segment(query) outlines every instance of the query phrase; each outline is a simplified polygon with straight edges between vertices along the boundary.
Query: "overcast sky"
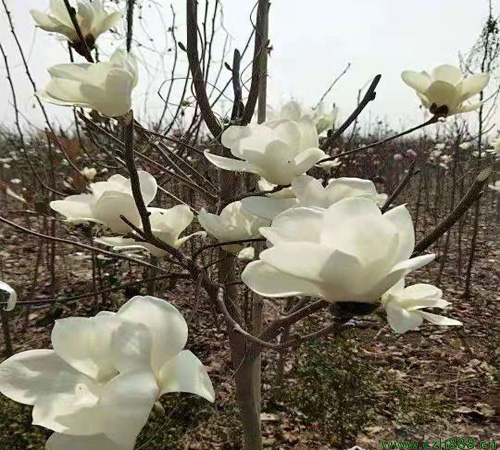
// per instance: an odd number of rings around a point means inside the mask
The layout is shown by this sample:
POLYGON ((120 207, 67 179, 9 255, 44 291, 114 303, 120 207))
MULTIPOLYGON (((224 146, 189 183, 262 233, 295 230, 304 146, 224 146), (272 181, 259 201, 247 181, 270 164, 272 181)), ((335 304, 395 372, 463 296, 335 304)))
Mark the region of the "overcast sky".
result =
MULTIPOLYGON (((385 118, 397 129, 422 122, 422 115, 416 96, 400 79, 400 72, 406 69, 429 70, 442 63, 458 64, 458 52, 467 52, 477 39, 487 12, 487 0, 273 0, 271 8, 270 36, 273 48, 269 68, 269 102, 275 104, 294 98, 313 106, 334 78, 351 62, 351 68, 347 74, 336 86, 326 100, 339 106, 342 117, 346 117, 355 105, 358 89, 363 86, 377 73, 383 74, 377 97, 365 114, 365 118, 385 118)), ((152 118, 157 117, 161 104, 156 92, 171 70, 171 54, 164 51, 171 45, 165 31, 171 20, 170 3, 177 10, 178 39, 185 42, 184 17, 184 0, 164 1, 142 0, 143 8, 140 26, 136 28, 136 36, 145 46, 140 52, 140 59, 147 70, 142 70, 140 86, 134 94, 135 108, 152 118)), ((46 10, 49 0, 7 0, 23 47, 27 54, 32 72, 40 89, 48 81, 45 67, 68 61, 68 56, 63 43, 54 36, 35 28, 29 13, 30 9, 46 10)), ((33 92, 18 58, 15 46, 6 26, 6 19, 3 10, 0 14, 0 41, 8 53, 22 113, 35 124, 43 125, 40 114, 33 106, 33 92)), ((224 25, 230 36, 231 47, 242 49, 251 30, 250 15, 254 2, 250 0, 224 0, 224 25)), ((0 124, 12 123, 13 118, 10 93, 7 82, 2 75, 1 83, 0 124)), ((102 55, 107 55, 124 41, 116 37, 107 37, 99 41, 102 55)), ((52 118, 64 121, 68 116, 68 109, 50 106, 49 111, 52 118)), ((220 57, 224 33, 220 31, 216 51, 216 59, 220 57)), ((226 60, 231 63, 231 52, 226 60)), ((177 72, 180 77, 184 69, 177 72)))

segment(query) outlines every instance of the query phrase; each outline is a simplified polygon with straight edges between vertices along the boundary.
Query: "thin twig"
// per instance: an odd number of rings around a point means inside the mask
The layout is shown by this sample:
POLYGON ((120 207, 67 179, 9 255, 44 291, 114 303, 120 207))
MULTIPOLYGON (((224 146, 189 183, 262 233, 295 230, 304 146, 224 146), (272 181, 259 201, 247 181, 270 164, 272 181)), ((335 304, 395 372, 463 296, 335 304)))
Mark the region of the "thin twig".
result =
POLYGON ((362 100, 357 107, 353 112, 339 128, 331 133, 327 138, 321 147, 323 150, 327 149, 335 142, 337 138, 341 136, 346 129, 352 124, 370 102, 374 100, 376 96, 376 88, 379 83, 381 79, 381 74, 376 75, 369 87, 362 100))
POLYGON ((337 158, 349 155, 375 147, 391 141, 398 138, 406 135, 432 124, 437 123, 439 119, 439 115, 435 115, 425 122, 395 135, 388 137, 376 142, 354 149, 338 154, 334 156, 325 158, 319 161, 317 164, 337 159, 337 158))
POLYGON ((383 213, 388 210, 390 206, 399 195, 409 183, 414 175, 418 174, 420 170, 415 170, 416 160, 415 160, 409 165, 408 171, 399 184, 393 192, 388 198, 384 205, 380 208, 383 213))

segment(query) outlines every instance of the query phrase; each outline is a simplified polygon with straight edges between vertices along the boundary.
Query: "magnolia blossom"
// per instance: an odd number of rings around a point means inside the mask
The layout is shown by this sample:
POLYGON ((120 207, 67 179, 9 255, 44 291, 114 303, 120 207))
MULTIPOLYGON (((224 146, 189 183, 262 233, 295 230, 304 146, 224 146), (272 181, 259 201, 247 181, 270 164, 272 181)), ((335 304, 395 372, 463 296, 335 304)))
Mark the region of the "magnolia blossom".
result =
POLYGON ((282 297, 298 295, 320 297, 329 302, 352 302, 373 303, 379 301, 382 294, 410 272, 434 260, 434 255, 427 255, 411 258, 415 242, 414 229, 410 215, 405 206, 399 206, 383 214, 373 201, 365 198, 348 198, 339 201, 326 209, 301 207, 291 209, 277 216, 270 227, 260 229, 261 233, 273 246, 260 253, 260 259, 248 264, 242 274, 242 281, 258 294, 269 297, 282 297))
MULTIPOLYGON (((198 220, 203 229, 209 234, 216 238, 221 243, 225 242, 255 238, 259 236, 259 228, 270 225, 268 221, 252 215, 244 210, 241 202, 237 201, 228 205, 221 211, 220 215, 209 213, 202 209, 199 213, 198 220)), ((222 247, 226 251, 235 253, 241 250, 242 246, 238 244, 227 245, 222 247)))
POLYGON ((15 290, 8 284, 2 281, 0 281, 0 291, 7 293, 7 298, 5 310, 8 311, 12 311, 15 307, 17 300, 17 294, 15 290))
MULTIPOLYGON (((162 241, 175 248, 177 248, 192 237, 196 235, 204 235, 207 233, 201 232, 197 232, 183 237, 179 237, 182 232, 190 225, 194 217, 193 213, 187 205, 177 205, 170 209, 152 208, 147 208, 150 213, 149 218, 153 234, 162 241)), ((141 242, 139 238, 116 236, 114 237, 102 237, 95 240, 96 242, 113 247, 113 250, 147 249, 153 255, 159 257, 167 256, 168 252, 149 243, 145 242, 141 242)))
MULTIPOLYGON (((100 35, 114 26, 123 16, 124 11, 107 13, 101 1, 102 0, 78 0, 76 7, 76 18, 84 39, 91 48, 100 35)), ((63 0, 51 0, 49 13, 45 14, 36 10, 29 10, 37 26, 46 31, 53 32, 64 35, 72 44, 79 44, 79 38, 63 0)))
POLYGON ((386 311, 389 324, 394 331, 398 333, 404 333, 417 328, 423 323, 424 319, 436 325, 463 325, 459 321, 420 310, 427 308, 436 308, 443 309, 447 307, 450 303, 442 299, 442 291, 436 287, 428 284, 417 284, 405 288, 404 278, 402 279, 386 293, 382 297, 382 304, 386 311))
MULTIPOLYGON (((134 225, 141 226, 141 219, 133 197, 130 180, 120 175, 114 175, 104 182, 90 183, 90 194, 80 194, 67 197, 63 200, 52 201, 50 205, 52 209, 65 216, 67 221, 74 223, 94 222, 104 224, 117 233, 124 234, 130 231, 130 227, 120 218, 121 214, 134 225)), ((143 200, 146 206, 152 202, 157 193, 157 184, 155 178, 144 170, 138 172, 143 200)))
POLYGON ((131 450, 155 403, 164 394, 174 392, 192 393, 214 402, 214 391, 206 370, 196 356, 184 348, 188 335, 188 328, 185 320, 176 308, 166 301, 153 297, 135 296, 116 313, 104 311, 91 318, 73 317, 56 321, 51 337, 53 350, 30 350, 15 355, 0 364, 0 392, 15 401, 33 406, 33 424, 42 426, 55 432, 47 443, 47 448, 53 450, 84 448, 96 450, 131 450))
POLYGON ((80 171, 80 172, 82 176, 83 176, 89 180, 92 181, 95 177, 97 174, 97 170, 94 168, 83 167, 85 168, 80 171))
POLYGON ((76 106, 95 110, 108 117, 115 117, 125 115, 131 108, 131 94, 138 81, 138 69, 137 62, 133 54, 119 49, 113 54, 108 62, 71 64, 62 64, 51 67, 48 71, 52 78, 43 91, 37 93, 38 97, 48 102, 63 106, 76 106))
POLYGON ((459 143, 459 148, 462 150, 469 150, 471 148, 472 144, 468 142, 464 142, 460 144, 459 143))
POLYGON ((405 71, 401 74, 404 82, 415 90, 423 105, 430 110, 431 113, 443 116, 455 114, 474 110, 480 107, 481 102, 470 105, 468 100, 483 91, 489 81, 489 75, 484 73, 473 75, 465 78, 458 67, 450 65, 442 65, 435 68, 430 75, 426 72, 405 71))
POLYGON ((299 121, 302 120, 311 120, 314 124, 319 135, 328 129, 333 128, 338 114, 338 109, 334 106, 330 111, 326 111, 324 104, 320 103, 315 109, 304 109, 297 101, 291 101, 284 104, 279 111, 275 111, 272 107, 268 107, 267 116, 267 124, 274 121, 287 120, 299 121))
POLYGON ((251 213, 262 218, 272 220, 279 214, 288 209, 294 207, 312 207, 327 208, 332 205, 345 198, 356 197, 367 198, 374 202, 380 206, 384 204, 387 198, 387 194, 378 194, 373 181, 356 178, 349 178, 347 177, 329 180, 328 186, 324 188, 321 182, 313 177, 306 175, 301 175, 292 181, 291 188, 295 198, 289 198, 281 199, 261 197, 249 197, 242 200, 243 207, 251 213))
POLYGON ((222 144, 231 150, 232 155, 239 159, 229 158, 213 154, 206 150, 205 155, 208 160, 218 167, 230 171, 255 173, 271 183, 278 185, 288 185, 296 177, 306 172, 325 156, 324 152, 318 148, 318 135, 314 125, 311 120, 292 121, 287 119, 266 124, 253 124, 245 126, 230 126, 222 135, 222 144))

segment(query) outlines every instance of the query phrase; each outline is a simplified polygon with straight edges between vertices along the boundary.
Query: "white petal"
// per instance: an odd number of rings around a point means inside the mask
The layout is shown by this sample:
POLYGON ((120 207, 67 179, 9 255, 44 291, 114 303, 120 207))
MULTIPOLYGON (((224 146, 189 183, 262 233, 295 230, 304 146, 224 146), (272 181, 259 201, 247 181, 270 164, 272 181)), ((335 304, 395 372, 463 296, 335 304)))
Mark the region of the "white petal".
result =
POLYGON ((190 351, 184 350, 164 364, 160 370, 159 381, 161 391, 160 395, 173 392, 184 392, 198 395, 213 403, 215 399, 215 393, 211 382, 207 372, 200 360, 190 351))
POLYGON ((309 208, 294 208, 277 216, 273 221, 271 227, 261 228, 260 232, 265 237, 274 245, 284 242, 314 242, 319 243, 320 235, 323 222, 324 210, 309 208))
POLYGON ((149 296, 135 296, 118 310, 118 315, 121 319, 145 325, 150 331, 152 338, 152 366, 154 371, 158 371, 166 361, 180 352, 184 347, 187 341, 188 331, 186 321, 179 311, 170 303, 161 299, 149 296))
POLYGON ((72 106, 70 105, 85 107, 89 107, 89 100, 82 91, 82 83, 71 79, 53 78, 48 82, 43 91, 37 92, 37 96, 52 103, 65 106, 72 106))
POLYGON ((339 201, 325 211, 324 224, 322 229, 321 242, 328 247, 356 256, 366 267, 370 266, 371 276, 375 279, 388 272, 397 261, 399 236, 397 229, 393 223, 383 217, 379 209, 373 201, 363 198, 353 197, 339 201))
POLYGON ((131 238, 125 238, 121 236, 105 236, 94 239, 94 242, 105 245, 113 247, 117 250, 121 250, 120 247, 134 247, 132 246, 142 247, 135 239, 131 238))
POLYGON ((413 71, 404 71, 401 75, 402 79, 406 84, 414 89, 418 92, 425 93, 431 83, 431 80, 427 74, 413 71))
POLYGON ((442 293, 441 289, 440 289, 435 286, 429 284, 419 283, 405 288, 402 294, 403 297, 417 299, 442 298, 442 293))
POLYGON ((460 321, 453 319, 434 314, 422 311, 417 312, 425 319, 434 324, 444 326, 459 326, 463 325, 460 321))
POLYGON ((50 207, 55 211, 63 215, 70 220, 77 219, 85 220, 88 218, 94 218, 94 213, 92 208, 95 200, 94 196, 90 194, 80 194, 66 197, 64 200, 58 200, 50 202, 50 207))
POLYGON ((75 390, 75 386, 83 380, 91 380, 84 375, 74 370, 68 365, 52 350, 31 350, 14 355, 0 364, 0 392, 16 402, 31 405, 44 396, 62 393, 72 394, 75 390))
POLYGON ((106 191, 97 201, 94 208, 95 217, 102 222, 109 226, 111 230, 117 233, 124 234, 130 231, 130 227, 119 217, 122 215, 126 218, 133 224, 136 226, 141 226, 141 220, 134 201, 133 197, 127 193, 111 191, 106 191))
POLYGON ((296 199, 283 199, 279 198, 257 197, 248 197, 241 200, 243 207, 250 213, 264 219, 271 220, 275 218, 279 214, 290 208, 296 204, 296 199))
POLYGON ((146 423, 153 406, 159 395, 159 388, 155 376, 151 371, 143 369, 137 369, 119 375, 109 382, 102 393, 100 401, 103 416, 104 434, 117 444, 124 446, 133 446, 138 435, 146 423))
POLYGON ((17 300, 17 294, 15 290, 8 284, 2 281, 0 281, 0 291, 3 291, 7 293, 7 304, 5 308, 6 311, 11 311, 15 308, 17 300))
POLYGON ((292 180, 291 184, 293 191, 300 203, 300 206, 314 206, 326 208, 330 206, 326 189, 322 186, 321 182, 313 177, 306 175, 302 175, 292 180))
POLYGON ((103 431, 101 412, 100 408, 98 404, 99 400, 100 386, 90 383, 78 383, 72 393, 59 393, 55 395, 46 395, 37 400, 34 406, 32 414, 33 420, 33 424, 61 433, 83 436, 98 434, 103 431))
POLYGON ((393 268, 392 272, 403 270, 408 273, 421 267, 429 263, 435 259, 435 254, 427 254, 425 255, 418 256, 399 263, 393 268))
POLYGON ((169 209, 149 208, 151 225, 154 232, 160 232, 164 235, 168 235, 169 239, 166 241, 172 245, 178 237, 191 223, 194 217, 194 215, 190 208, 186 205, 178 205, 169 209))
POLYGON ((57 320, 52 331, 51 339, 53 347, 59 356, 75 369, 95 379, 105 378, 116 372, 113 362, 110 357, 112 332, 118 328, 121 322, 116 316, 100 316, 91 318, 75 317, 57 320))
MULTIPOLYGON (((306 172, 316 164, 317 162, 326 157, 325 153, 321 150, 317 148, 309 148, 298 155, 294 158, 295 170, 295 176, 301 175, 306 172)), ((282 184, 287 184, 286 182, 282 184)), ((291 179, 288 181, 291 182, 291 179)))
POLYGON ((252 164, 247 162, 225 157, 220 156, 213 154, 206 150, 204 153, 206 158, 213 164, 218 167, 222 169, 230 171, 255 173, 259 172, 257 168, 252 164))
POLYGON ((253 291, 265 297, 285 297, 298 295, 321 296, 321 290, 311 282, 284 273, 261 261, 255 261, 248 264, 242 273, 241 278, 244 283, 253 291))
POLYGON ((433 79, 446 82, 453 85, 457 84, 461 80, 462 76, 460 69, 451 65, 445 64, 437 67, 432 71, 432 75, 433 79))
POLYGON ((345 198, 354 197, 360 197, 369 199, 375 201, 377 193, 374 183, 372 181, 358 178, 344 177, 336 179, 330 180, 329 184, 326 189, 328 200, 328 206, 329 206, 345 198))
POLYGON ((419 313, 414 312, 410 312, 398 307, 390 306, 386 308, 388 322, 392 329, 397 333, 404 333, 410 330, 415 329, 422 324, 423 320, 419 313))
POLYGON ((138 171, 138 175, 140 183, 141 191, 144 202, 146 206, 150 204, 154 199, 156 195, 158 189, 156 180, 154 176, 149 173, 145 171, 138 171))
POLYGON ((260 257, 262 261, 283 272, 312 282, 323 292, 323 297, 328 301, 354 301, 359 300, 359 291, 363 286, 360 282, 361 266, 357 258, 339 251, 333 251, 320 244, 301 242, 299 243, 283 243, 266 250, 261 253, 260 257))
POLYGON ((443 106, 447 106, 449 110, 449 114, 453 114, 455 110, 459 104, 459 99, 458 92, 454 85, 444 81, 434 81, 430 86, 427 91, 426 95, 429 100, 430 104, 435 104, 439 107, 443 106))
POLYGON ((399 241, 399 247, 397 261, 399 262, 408 259, 413 252, 415 244, 415 234, 411 216, 408 210, 404 205, 401 205, 388 211, 382 216, 392 222, 398 231, 399 241))
POLYGON ((318 133, 317 129, 313 121, 309 119, 304 119, 297 122, 301 134, 300 143, 300 149, 316 148, 319 146, 318 133))
POLYGON ((95 27, 93 31, 93 36, 96 38, 101 34, 108 30, 118 23, 123 16, 124 16, 124 12, 113 12, 105 17, 98 25, 98 27, 95 27))
POLYGON ((82 84, 81 89, 81 93, 88 102, 91 108, 96 110, 108 117, 116 117, 124 115, 131 109, 131 94, 134 82, 134 76, 127 70, 115 67, 107 70, 105 78, 104 85, 82 84))
POLYGON ((152 336, 145 324, 123 321, 113 334, 112 341, 112 358, 118 371, 122 373, 135 369, 151 368, 152 336))
POLYGON ((459 90, 460 98, 462 102, 470 98, 484 90, 488 83, 491 75, 484 73, 480 73, 468 77, 461 82, 459 90))
POLYGON ((88 436, 75 436, 58 433, 53 433, 46 443, 45 448, 47 450, 90 450, 88 449, 97 450, 133 450, 133 446, 122 446, 112 441, 103 434, 88 436))

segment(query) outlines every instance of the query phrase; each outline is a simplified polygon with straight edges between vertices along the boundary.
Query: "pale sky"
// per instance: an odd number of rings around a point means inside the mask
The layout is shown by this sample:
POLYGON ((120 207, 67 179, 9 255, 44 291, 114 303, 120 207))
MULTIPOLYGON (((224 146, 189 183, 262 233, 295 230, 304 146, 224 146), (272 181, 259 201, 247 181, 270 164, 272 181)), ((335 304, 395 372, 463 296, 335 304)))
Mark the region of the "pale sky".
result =
MULTIPOLYGON (((386 118, 397 130, 422 122, 422 112, 414 92, 401 81, 400 74, 405 69, 427 70, 444 63, 458 65, 458 52, 467 52, 477 39, 487 12, 487 0, 273 0, 271 8, 270 35, 273 50, 269 65, 269 104, 276 104, 294 98, 312 106, 316 103, 331 82, 350 61, 351 68, 325 100, 340 107, 341 118, 345 118, 355 106, 358 89, 378 73, 382 74, 377 98, 364 113, 365 118, 386 118)), ((185 41, 184 18, 185 1, 181 0, 166 1, 137 0, 143 6, 142 21, 136 29, 136 38, 146 46, 154 46, 156 51, 141 49, 139 58, 148 69, 141 72, 140 84, 134 94, 134 109, 156 119, 163 104, 155 92, 170 73, 173 55, 164 51, 168 44, 165 31, 171 20, 170 3, 177 10, 178 40, 185 41)), ((52 35, 35 28, 29 13, 30 9, 46 10, 50 0, 7 0, 32 71, 39 89, 49 80, 45 67, 69 61, 65 46, 52 35)), ((7 27, 5 15, 0 11, 0 40, 7 51, 22 113, 37 126, 43 125, 40 113, 34 106, 33 92, 20 63, 15 46, 7 27)), ((242 49, 251 30, 250 14, 254 0, 224 0, 224 27, 230 35, 231 48, 242 49)), ((11 124, 13 119, 10 92, 4 74, 4 63, 0 61, 1 80, 0 124, 11 124)), ((102 55, 108 55, 124 41, 116 37, 107 37, 99 41, 102 55)), ((54 120, 66 121, 70 114, 66 108, 51 106, 47 109, 54 120)), ((220 32, 215 53, 220 60, 224 32, 220 32)), ((231 64, 232 49, 225 59, 231 64)), ((498 13, 500 0, 495 0, 494 5, 498 13)), ((185 73, 183 66, 176 75, 180 76, 185 73)), ((204 2, 200 1, 200 19, 204 2)), ((224 69, 224 81, 230 75, 224 69)), ((118 0, 118 4, 124 6, 125 0, 118 0)))

